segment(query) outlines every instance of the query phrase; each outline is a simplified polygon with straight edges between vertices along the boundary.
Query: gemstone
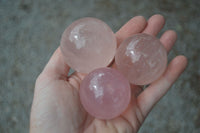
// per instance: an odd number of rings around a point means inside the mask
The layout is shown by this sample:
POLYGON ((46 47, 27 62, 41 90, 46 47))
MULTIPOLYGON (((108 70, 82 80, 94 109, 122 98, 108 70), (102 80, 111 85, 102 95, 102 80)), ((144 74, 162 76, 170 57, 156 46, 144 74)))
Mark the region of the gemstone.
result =
POLYGON ((117 67, 118 70, 122 73, 123 73, 126 78, 132 83, 138 85, 145 85, 150 83, 156 80, 162 75, 166 68, 167 64, 167 54, 166 50, 159 40, 155 37, 147 34, 141 33, 142 34, 137 34, 131 37, 130 37, 121 43, 117 51, 115 56, 115 60, 117 67))
POLYGON ((93 71, 86 76, 82 82, 80 86, 80 100, 83 106, 88 113, 93 116, 99 119, 110 119, 114 118, 118 116, 125 111, 126 107, 127 108, 130 101, 131 95, 130 85, 127 79, 120 73, 117 70, 109 68, 100 68, 93 71))
POLYGON ((60 47, 66 63, 73 69, 79 72, 86 73, 88 73, 96 68, 105 67, 109 65, 113 59, 115 54, 117 45, 116 40, 116 38, 113 32, 109 27, 109 26, 99 19, 87 17, 88 18, 83 18, 78 20, 74 22, 66 29, 62 35, 60 47))

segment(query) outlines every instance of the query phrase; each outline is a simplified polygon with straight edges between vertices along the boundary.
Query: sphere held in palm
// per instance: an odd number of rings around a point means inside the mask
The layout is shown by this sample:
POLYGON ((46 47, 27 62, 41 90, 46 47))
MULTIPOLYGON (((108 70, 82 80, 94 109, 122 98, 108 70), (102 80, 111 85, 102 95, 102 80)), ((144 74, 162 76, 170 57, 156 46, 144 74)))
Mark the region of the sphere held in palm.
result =
POLYGON ((129 83, 127 79, 120 73, 117 70, 109 68, 100 68, 93 71, 86 76, 82 82, 80 86, 80 99, 83 106, 88 113, 97 118, 102 119, 111 119, 116 117, 120 115, 127 108, 130 101, 131 96, 131 92, 129 83))
POLYGON ((100 20, 95 18, 91 18, 87 17, 89 18, 83 18, 76 21, 71 24, 64 32, 61 39, 61 50, 64 57, 64 59, 69 66, 73 69, 79 72, 86 73, 88 73, 93 70, 100 67, 105 67, 109 65, 113 59, 116 51, 116 39, 114 34, 107 24, 100 20))
POLYGON ((115 59, 117 67, 125 76, 132 83, 138 85, 145 85, 150 83, 156 80, 162 75, 166 68, 167 64, 167 53, 164 47, 161 43, 157 38, 147 34, 141 33, 130 37, 120 44, 115 56, 115 59))

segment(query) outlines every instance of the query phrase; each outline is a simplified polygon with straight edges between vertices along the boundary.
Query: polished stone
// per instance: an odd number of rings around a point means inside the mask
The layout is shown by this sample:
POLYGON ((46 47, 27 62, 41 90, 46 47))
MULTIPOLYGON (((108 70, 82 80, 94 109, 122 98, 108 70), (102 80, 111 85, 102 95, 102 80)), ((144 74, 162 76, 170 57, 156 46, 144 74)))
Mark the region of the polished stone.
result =
POLYGON ((116 53, 115 58, 116 63, 117 67, 119 70, 121 72, 128 78, 131 83, 138 85, 145 85, 150 83, 154 81, 160 77, 162 75, 166 68, 167 64, 167 53, 164 47, 159 40, 155 37, 142 33, 141 33, 128 38, 120 45, 116 53))
POLYGON ((83 106, 88 113, 93 116, 100 119, 111 119, 116 117, 120 115, 127 108, 130 101, 131 96, 131 92, 129 83, 127 79, 120 73, 117 70, 109 68, 100 68, 93 71, 86 76, 82 82, 80 86, 80 99, 83 106))
POLYGON ((100 67, 104 67, 108 66, 113 59, 116 51, 116 39, 114 34, 107 24, 100 20, 95 18, 82 18, 72 23, 64 32, 61 39, 61 49, 65 60, 68 65, 73 69, 79 72, 86 73, 88 73, 93 70, 100 67))

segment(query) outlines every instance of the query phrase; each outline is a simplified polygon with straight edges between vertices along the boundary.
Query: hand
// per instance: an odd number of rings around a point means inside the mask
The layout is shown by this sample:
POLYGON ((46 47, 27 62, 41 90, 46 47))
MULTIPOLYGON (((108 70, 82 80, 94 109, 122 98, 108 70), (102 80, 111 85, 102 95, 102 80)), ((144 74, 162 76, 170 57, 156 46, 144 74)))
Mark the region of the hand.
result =
MULTIPOLYGON (((30 133, 100 133, 135 133, 137 132, 152 108, 169 89, 171 86, 184 70, 187 64, 187 59, 183 56, 178 56, 173 59, 169 64, 164 74, 156 81, 150 84, 148 88, 138 94, 137 93, 137 98, 131 100, 129 108, 120 116, 114 119, 110 120, 100 120, 93 117, 88 114, 83 108, 80 102, 79 97, 79 86, 84 75, 76 72, 69 77, 67 77, 70 68, 63 60, 60 49, 59 47, 55 52, 42 72, 37 79, 35 87, 34 97, 33 102, 31 113, 30 128, 30 133)), ((141 33, 141 32, 156 36, 160 30, 161 30, 165 23, 164 18, 160 15, 154 15, 147 21, 141 16, 137 16, 133 18, 124 25, 116 34, 118 45, 125 39, 137 33, 141 33)), ((177 36, 175 32, 171 30, 168 30, 161 36, 160 40, 168 52, 169 52, 176 40, 177 36)), ((138 91, 140 91, 140 87, 138 87, 138 91)), ((132 95, 136 95, 134 91, 132 95)), ((115 63, 112 65, 115 66, 115 63)))

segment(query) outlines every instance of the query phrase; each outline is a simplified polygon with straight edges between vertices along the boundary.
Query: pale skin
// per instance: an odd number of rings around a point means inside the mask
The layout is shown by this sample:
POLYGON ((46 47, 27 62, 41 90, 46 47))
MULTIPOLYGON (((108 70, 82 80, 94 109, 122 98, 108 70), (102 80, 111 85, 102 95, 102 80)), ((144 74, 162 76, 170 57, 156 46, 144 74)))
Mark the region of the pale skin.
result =
MULTIPOLYGON (((177 56, 169 63, 167 68, 164 74, 160 78, 149 85, 145 90, 141 91, 140 86, 138 89, 132 90, 132 99, 128 108, 118 117, 111 120, 103 120, 97 119, 91 116, 85 111, 80 102, 79 95, 79 86, 85 75, 81 73, 76 72, 70 76, 67 76, 70 68, 64 61, 59 46, 47 64, 42 72, 36 80, 33 103, 32 106, 30 124, 30 133, 137 133, 148 114, 156 103, 166 94, 169 89, 184 70, 187 64, 187 58, 181 55, 177 56)), ((146 33, 155 36, 158 34, 163 27, 165 22, 164 17, 160 15, 154 15, 146 21, 144 17, 140 16, 137 16, 128 21, 116 34, 118 45, 125 39, 135 34, 140 33, 146 33)), ((176 40, 177 36, 175 32, 171 30, 165 31, 160 38, 160 40, 168 52, 170 51, 176 40)), ((115 68, 115 62, 110 66, 115 68)))

